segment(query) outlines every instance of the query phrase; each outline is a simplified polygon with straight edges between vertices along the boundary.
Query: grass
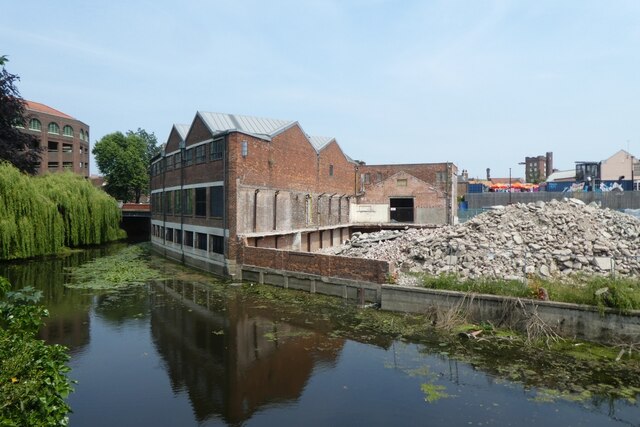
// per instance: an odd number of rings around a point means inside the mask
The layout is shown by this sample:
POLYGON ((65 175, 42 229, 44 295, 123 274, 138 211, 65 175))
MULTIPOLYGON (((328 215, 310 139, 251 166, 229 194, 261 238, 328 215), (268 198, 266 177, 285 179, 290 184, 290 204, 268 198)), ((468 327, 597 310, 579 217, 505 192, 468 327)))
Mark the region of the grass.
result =
POLYGON ((631 310, 640 310, 640 280, 631 278, 616 278, 593 276, 594 277, 580 276, 575 278, 570 282, 560 282, 545 280, 535 277, 528 280, 527 284, 517 280, 479 279, 472 279, 462 280, 455 275, 429 276, 421 276, 423 287, 431 289, 450 290, 454 291, 538 299, 545 290, 549 300, 553 301, 589 305, 601 308, 613 308, 625 313, 631 310))

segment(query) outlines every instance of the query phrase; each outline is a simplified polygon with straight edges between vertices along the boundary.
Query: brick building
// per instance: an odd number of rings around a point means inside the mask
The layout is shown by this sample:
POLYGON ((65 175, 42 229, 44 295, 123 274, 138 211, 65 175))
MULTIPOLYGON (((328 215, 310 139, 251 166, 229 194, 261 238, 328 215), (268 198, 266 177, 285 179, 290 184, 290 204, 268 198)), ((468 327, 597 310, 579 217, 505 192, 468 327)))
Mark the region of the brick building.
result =
POLYGON ((27 122, 23 128, 25 132, 35 136, 39 139, 42 150, 40 163, 37 168, 39 174, 69 170, 82 176, 89 178, 89 126, 82 122, 62 112, 43 104, 31 101, 26 101, 27 122))
POLYGON ((224 276, 233 276, 241 259, 243 245, 308 252, 339 244, 350 237, 350 228, 356 223, 400 221, 420 223, 448 223, 455 215, 455 188, 456 167, 450 163, 435 164, 367 166, 344 155, 335 138, 308 136, 297 122, 218 113, 198 112, 190 125, 174 125, 162 153, 151 162, 152 246, 167 256, 224 276), (376 204, 378 209, 394 212, 401 206, 405 216, 399 218, 392 212, 382 221, 380 216, 369 219, 354 207, 361 203, 376 204), (379 174, 387 181, 379 188, 365 183, 367 173, 379 174), (406 180, 406 191, 397 191, 395 185, 402 179, 406 180))
POLYGON ((378 222, 382 223, 399 222, 427 224, 453 224, 457 215, 457 167, 451 163, 433 163, 427 164, 359 165, 357 173, 360 186, 357 204, 352 206, 352 217, 354 222, 378 222))

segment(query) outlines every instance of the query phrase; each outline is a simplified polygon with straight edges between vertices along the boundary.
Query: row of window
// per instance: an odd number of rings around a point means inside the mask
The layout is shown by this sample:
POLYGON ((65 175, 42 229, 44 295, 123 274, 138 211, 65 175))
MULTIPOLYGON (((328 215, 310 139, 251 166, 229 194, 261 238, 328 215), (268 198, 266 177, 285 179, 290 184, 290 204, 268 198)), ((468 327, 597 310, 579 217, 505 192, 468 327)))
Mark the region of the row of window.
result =
POLYGON ((213 253, 224 254, 224 238, 221 236, 189 231, 181 231, 181 230, 168 227, 164 227, 154 224, 152 232, 155 237, 163 238, 168 242, 179 244, 183 244, 185 246, 206 251, 213 253))
POLYGON ((187 215, 193 215, 201 217, 222 218, 224 210, 223 186, 212 186, 210 187, 203 187, 154 193, 151 198, 153 213, 176 215, 182 214, 187 215))
POLYGON ((194 164, 204 163, 207 159, 207 154, 210 161, 220 160, 223 158, 224 146, 224 139, 220 138, 213 141, 208 144, 202 144, 198 146, 190 148, 178 153, 164 157, 161 161, 154 163, 151 168, 151 173, 153 177, 167 170, 179 169, 182 165, 187 166, 194 164))
MULTIPOLYGON (((72 170, 73 168, 73 162, 62 162, 62 163, 54 161, 51 161, 47 163, 47 168, 50 170, 58 170, 59 168, 72 170)), ((82 169, 87 169, 90 163, 86 162, 79 162, 79 168, 82 169)), ((39 169, 41 165, 39 162, 37 166, 39 169)))
MULTIPOLYGON (((32 118, 29 122, 29 130, 41 132, 42 128, 42 123, 36 118, 32 118)), ((58 135, 60 134, 60 128, 58 124, 54 122, 50 122, 48 126, 48 133, 58 135)), ((62 135, 68 137, 74 137, 74 132, 72 127, 68 125, 64 125, 62 132, 62 135)), ((89 142, 89 133, 81 129, 79 135, 81 140, 89 142)))

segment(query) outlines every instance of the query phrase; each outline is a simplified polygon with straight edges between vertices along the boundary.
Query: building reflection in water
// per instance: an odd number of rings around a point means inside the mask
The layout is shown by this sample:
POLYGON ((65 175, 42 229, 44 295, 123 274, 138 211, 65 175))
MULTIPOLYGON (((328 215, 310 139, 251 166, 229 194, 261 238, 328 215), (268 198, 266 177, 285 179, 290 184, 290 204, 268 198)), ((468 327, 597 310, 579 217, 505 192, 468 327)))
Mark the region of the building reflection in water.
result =
POLYGON ((187 391, 198 422, 214 417, 222 417, 227 423, 236 424, 248 419, 263 406, 286 403, 298 399, 314 370, 326 365, 333 365, 344 344, 344 339, 328 338, 322 325, 310 327, 304 315, 288 316, 283 322, 283 313, 247 302, 239 294, 229 293, 223 294, 212 292, 210 286, 183 282, 175 280, 160 284, 153 295, 151 317, 152 337, 159 353, 165 362, 174 391, 187 391))

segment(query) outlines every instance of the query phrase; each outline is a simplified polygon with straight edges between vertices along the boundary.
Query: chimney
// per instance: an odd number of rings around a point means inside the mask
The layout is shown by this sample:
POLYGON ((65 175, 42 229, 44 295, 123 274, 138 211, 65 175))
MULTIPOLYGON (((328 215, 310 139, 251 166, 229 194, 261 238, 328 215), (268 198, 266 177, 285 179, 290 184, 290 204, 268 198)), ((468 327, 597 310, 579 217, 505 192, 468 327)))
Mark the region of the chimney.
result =
POLYGON ((490 168, 487 168, 486 171, 486 177, 487 181, 490 181, 491 180, 490 173, 490 168))
POLYGON ((553 173, 553 153, 551 152, 546 152, 546 177, 544 178, 548 178, 551 173, 553 173))

